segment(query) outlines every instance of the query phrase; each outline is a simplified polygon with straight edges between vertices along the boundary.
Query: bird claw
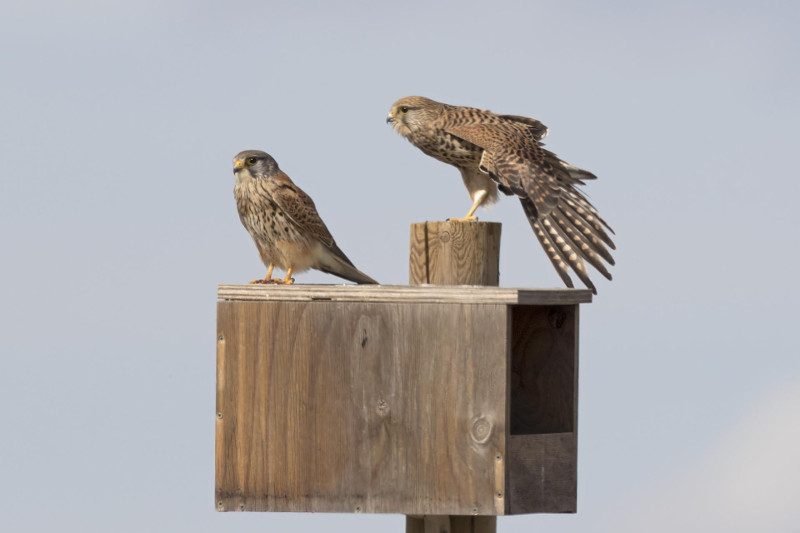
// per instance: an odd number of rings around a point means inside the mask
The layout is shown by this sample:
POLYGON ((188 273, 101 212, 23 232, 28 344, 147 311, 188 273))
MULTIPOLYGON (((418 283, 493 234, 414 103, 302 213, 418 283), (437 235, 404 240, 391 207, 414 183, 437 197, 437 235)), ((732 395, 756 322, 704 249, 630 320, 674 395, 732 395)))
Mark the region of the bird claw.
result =
POLYGON ((471 222, 478 221, 478 217, 477 217, 473 215, 469 215, 471 216, 466 216, 462 218, 450 218, 446 219, 446 221, 451 222, 471 222))
POLYGON ((254 280, 249 282, 249 284, 272 284, 283 283, 285 282, 281 279, 275 278, 272 278, 268 279, 260 279, 254 280))

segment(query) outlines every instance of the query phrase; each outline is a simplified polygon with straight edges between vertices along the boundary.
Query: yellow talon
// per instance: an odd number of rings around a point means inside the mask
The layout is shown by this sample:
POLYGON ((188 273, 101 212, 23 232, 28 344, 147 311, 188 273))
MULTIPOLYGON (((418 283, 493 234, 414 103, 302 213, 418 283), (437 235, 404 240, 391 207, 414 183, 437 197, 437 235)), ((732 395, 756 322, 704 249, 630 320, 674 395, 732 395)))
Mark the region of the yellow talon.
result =
POLYGON ((468 222, 477 221, 478 219, 474 214, 477 209, 482 203, 485 199, 487 195, 486 191, 481 191, 476 194, 475 199, 471 207, 467 213, 463 218, 451 218, 447 221, 464 222, 468 222))
POLYGON ((264 279, 254 280, 248 283, 251 284, 272 284, 281 281, 275 278, 271 278, 274 266, 274 264, 270 262, 267 273, 264 279))
POLYGON ((275 283, 280 284, 284 284, 289 285, 293 284, 295 280, 291 276, 293 268, 289 268, 287 271, 285 278, 283 280, 277 279, 274 280, 275 283))
POLYGON ((447 219, 447 221, 452 222, 471 222, 479 220, 476 216, 472 215, 468 215, 462 218, 451 218, 447 219))
POLYGON ((292 272, 292 268, 289 268, 284 279, 276 278, 271 277, 273 272, 274 264, 270 263, 267 273, 266 277, 263 279, 259 279, 249 282, 249 284, 284 284, 289 285, 293 284, 295 280, 291 276, 292 272))

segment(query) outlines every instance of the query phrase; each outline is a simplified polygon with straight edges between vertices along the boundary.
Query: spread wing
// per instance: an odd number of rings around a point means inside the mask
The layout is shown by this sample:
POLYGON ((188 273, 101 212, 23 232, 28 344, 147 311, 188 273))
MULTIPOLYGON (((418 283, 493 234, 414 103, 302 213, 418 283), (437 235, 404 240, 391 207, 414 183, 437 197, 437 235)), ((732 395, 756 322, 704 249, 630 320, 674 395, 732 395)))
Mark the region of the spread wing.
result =
POLYGON ((555 154, 544 149, 539 141, 548 131, 541 123, 524 117, 494 115, 484 112, 484 116, 471 112, 471 121, 459 120, 446 120, 443 129, 448 133, 484 149, 479 170, 489 173, 503 191, 508 190, 519 197, 529 222, 551 261, 564 282, 571 287, 569 268, 590 288, 596 291, 588 275, 584 260, 588 262, 607 278, 612 279, 603 261, 613 265, 614 261, 608 249, 616 249, 608 234, 613 232, 576 186, 596 176, 560 160, 555 154))
POLYGON ((476 145, 485 150, 481 161, 482 171, 489 173, 497 183, 509 189, 518 196, 532 201, 538 214, 547 215, 559 204, 562 188, 557 181, 557 175, 547 157, 549 153, 543 149, 524 123, 512 121, 493 121, 488 123, 478 122, 469 124, 447 123, 443 129, 448 133, 476 145))

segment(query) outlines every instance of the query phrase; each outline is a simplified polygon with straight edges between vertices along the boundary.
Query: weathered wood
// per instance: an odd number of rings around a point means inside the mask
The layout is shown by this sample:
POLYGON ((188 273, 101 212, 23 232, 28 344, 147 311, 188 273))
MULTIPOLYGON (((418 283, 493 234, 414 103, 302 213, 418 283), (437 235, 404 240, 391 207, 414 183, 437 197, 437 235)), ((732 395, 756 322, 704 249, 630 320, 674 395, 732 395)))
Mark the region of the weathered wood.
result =
POLYGON ((511 435, 507 441, 509 462, 508 495, 510 506, 508 514, 576 512, 577 472, 577 435, 573 432, 524 435, 511 435))
POLYGON ((438 515, 436 516, 408 516, 406 519, 406 533, 496 533, 496 518, 487 516, 456 516, 438 515))
POLYGON ((218 337, 216 494, 218 510, 349 512, 378 512, 463 515, 503 513, 505 478, 503 457, 506 446, 507 311, 505 304, 400 304, 333 302, 222 302, 218 304, 218 337))
POLYGON ((512 344, 510 424, 511 434, 532 434, 572 432, 576 426, 576 352, 577 306, 516 306, 512 307, 512 344))
POLYGON ((218 285, 218 298, 226 300, 281 301, 313 301, 423 303, 477 303, 523 305, 550 305, 588 303, 593 298, 589 289, 538 289, 462 286, 396 286, 374 285, 312 285, 297 284, 293 285, 218 285))
MULTIPOLYGON (((487 286, 496 287, 499 283, 499 252, 501 227, 500 223, 448 222, 412 223, 409 266, 409 285, 483 285, 476 293, 487 294, 487 286)), ((473 532, 476 521, 474 516, 456 516, 454 512, 451 516, 428 516, 421 519, 407 517, 407 530, 421 527, 427 533, 473 532)), ((505 470, 503 463, 505 455, 502 451, 496 457, 499 478, 503 477, 504 483, 495 485, 496 513, 489 513, 476 508, 470 514, 503 514, 507 508, 505 470)), ((479 531, 494 531, 496 527, 496 517, 481 517, 479 531)), ((505 338, 510 338, 510 327, 507 313, 505 338)), ((504 388, 505 400, 508 401, 507 389, 504 388)), ((508 410, 505 414, 508 423, 508 410)))
POLYGON ((409 267, 409 285, 431 284, 436 285, 470 285, 497 286, 499 282, 499 255, 501 224, 497 223, 481 222, 438 221, 412 224, 409 267))
POLYGON ((512 306, 512 361, 510 367, 510 434, 506 442, 508 461, 507 489, 510 514, 549 512, 576 512, 577 478, 578 332, 578 305, 568 306, 512 306))
MULTIPOLYGON (((407 514, 406 531, 495 531, 496 515, 541 512, 576 512, 578 304, 591 301, 591 291, 580 289, 515 289, 476 286, 220 285, 218 293, 216 495, 217 510, 272 511, 369 512, 407 514)), ((425 278, 466 284, 480 270, 464 260, 436 261, 424 265, 425 278), (435 274, 444 267, 449 270, 446 277, 435 274)), ((462 229, 475 223, 451 223, 462 229)), ((453 250, 476 248, 462 243, 453 250)), ((425 254, 430 259, 429 237, 425 254)))

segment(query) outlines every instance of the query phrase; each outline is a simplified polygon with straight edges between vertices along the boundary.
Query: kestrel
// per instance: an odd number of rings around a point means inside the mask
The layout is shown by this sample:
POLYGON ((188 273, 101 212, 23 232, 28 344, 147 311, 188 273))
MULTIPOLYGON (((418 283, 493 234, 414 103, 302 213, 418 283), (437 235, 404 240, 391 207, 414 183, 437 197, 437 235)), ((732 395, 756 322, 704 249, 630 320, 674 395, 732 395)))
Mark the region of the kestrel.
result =
POLYGON ((241 221, 253 239, 263 262, 268 268, 265 279, 252 281, 251 283, 275 283, 290 284, 294 282, 292 274, 313 268, 361 284, 378 284, 375 280, 358 270, 336 244, 331 234, 319 215, 311 198, 291 181, 270 155, 261 151, 251 150, 239 153, 233 160, 236 179, 234 195, 241 221), (271 278, 275 265, 286 272, 285 279, 271 278))
POLYGON ((395 101, 386 120, 398 132, 426 154, 458 168, 473 202, 467 214, 461 221, 477 220, 474 214, 477 208, 497 201, 497 190, 519 198, 525 213, 538 239, 564 283, 572 289, 573 284, 569 274, 569 268, 596 294, 596 289, 589 277, 584 259, 608 279, 612 278, 603 261, 613 266, 614 260, 608 249, 616 249, 608 233, 615 233, 576 187, 597 176, 564 162, 550 151, 544 149, 542 141, 549 129, 535 119, 512 115, 501 115, 480 109, 448 105, 418 96, 411 96, 395 101))

